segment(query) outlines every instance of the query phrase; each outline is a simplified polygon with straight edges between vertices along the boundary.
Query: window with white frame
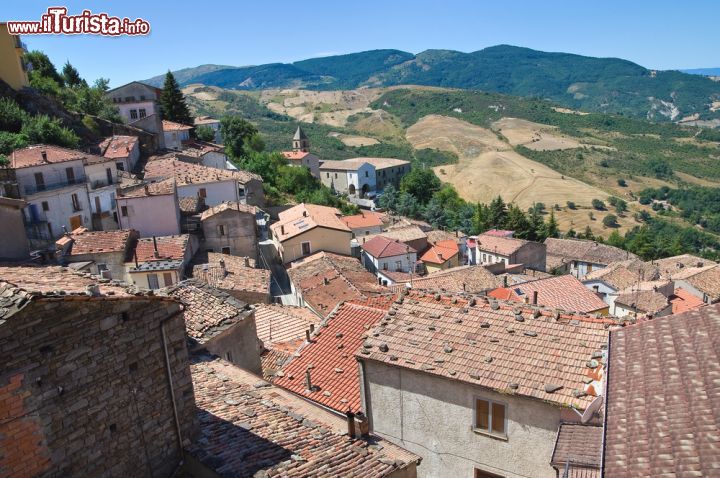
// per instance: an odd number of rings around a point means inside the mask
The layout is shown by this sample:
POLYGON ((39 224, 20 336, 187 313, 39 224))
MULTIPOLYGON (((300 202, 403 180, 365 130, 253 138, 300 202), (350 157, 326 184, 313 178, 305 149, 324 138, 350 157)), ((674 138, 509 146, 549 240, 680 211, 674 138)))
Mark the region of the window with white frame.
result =
POLYGON ((138 118, 138 113, 136 109, 132 109, 129 111, 130 115, 130 119, 134 119, 133 120, 138 118))
POLYGON ((507 431, 507 408, 505 404, 501 402, 475 397, 474 412, 474 430, 485 433, 501 437, 506 437, 507 431))

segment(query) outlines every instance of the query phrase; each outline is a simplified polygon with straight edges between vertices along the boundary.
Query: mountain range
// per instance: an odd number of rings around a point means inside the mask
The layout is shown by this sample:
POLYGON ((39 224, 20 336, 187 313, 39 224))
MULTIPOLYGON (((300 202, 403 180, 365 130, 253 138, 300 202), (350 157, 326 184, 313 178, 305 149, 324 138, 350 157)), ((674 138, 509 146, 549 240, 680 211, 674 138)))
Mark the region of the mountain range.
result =
MULTIPOLYGON (((336 90, 399 85, 418 85, 479 90, 521 96, 547 99, 572 109, 627 115, 659 121, 675 121, 696 114, 698 119, 720 119, 720 83, 704 76, 676 71, 650 70, 627 60, 612 58, 597 58, 565 53, 553 53, 506 45, 499 45, 470 53, 448 50, 427 50, 417 54, 396 50, 376 50, 310 59, 289 63, 275 63, 253 66, 234 67, 219 65, 205 65, 176 71, 176 78, 181 85, 198 83, 229 89, 249 90, 283 88, 300 88, 318 90, 336 90)), ((156 86, 162 85, 164 74, 145 81, 156 86)))

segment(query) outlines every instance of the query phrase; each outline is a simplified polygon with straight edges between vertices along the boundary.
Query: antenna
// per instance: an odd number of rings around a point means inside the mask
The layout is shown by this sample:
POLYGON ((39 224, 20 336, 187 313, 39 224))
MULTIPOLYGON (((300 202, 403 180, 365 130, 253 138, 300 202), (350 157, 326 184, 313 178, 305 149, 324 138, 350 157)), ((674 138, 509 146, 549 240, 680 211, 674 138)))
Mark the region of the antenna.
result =
POLYGON ((594 416, 602 406, 604 401, 604 396, 597 396, 586 409, 581 418, 581 423, 586 424, 591 421, 594 416))

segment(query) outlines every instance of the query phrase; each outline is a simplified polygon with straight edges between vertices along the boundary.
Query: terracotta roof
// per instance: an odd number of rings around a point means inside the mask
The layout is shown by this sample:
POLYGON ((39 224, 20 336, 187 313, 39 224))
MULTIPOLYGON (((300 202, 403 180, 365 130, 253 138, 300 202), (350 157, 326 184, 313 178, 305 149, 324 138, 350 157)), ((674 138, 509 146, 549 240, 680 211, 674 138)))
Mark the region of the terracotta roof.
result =
POLYGON ((137 136, 131 136, 115 135, 104 139, 99 145, 100 148, 104 157, 114 159, 127 158, 138 143, 139 139, 137 136))
POLYGON ((166 120, 162 120, 162 127, 164 132, 175 131, 179 131, 190 130, 194 127, 186 125, 166 120))
POLYGON ((224 150, 224 146, 209 142, 203 141, 196 139, 191 139, 182 141, 183 148, 182 152, 176 154, 180 156, 191 156, 197 158, 199 158, 211 152, 218 153, 225 155, 224 150))
POLYGON ((514 233, 514 231, 510 230, 504 230, 492 229, 483 233, 483 235, 489 236, 500 237, 511 237, 514 233))
POLYGON ((597 264, 609 265, 614 262, 622 261, 630 259, 639 259, 636 255, 613 246, 608 245, 589 240, 548 238, 544 241, 547 248, 546 252, 548 256, 552 255, 561 257, 567 261, 572 261, 572 260, 597 264))
POLYGON ((181 213, 192 215, 196 214, 201 212, 204 206, 204 200, 197 196, 186 196, 178 198, 178 205, 181 213))
MULTIPOLYGON (((185 256, 188 245, 189 236, 185 233, 184 235, 160 236, 139 239, 135 250, 135 254, 138 262, 165 260, 182 260, 185 256), (157 242, 158 256, 155 255, 154 245, 157 242)), ((134 262, 134 257, 128 262, 134 262)))
POLYGON ((570 315, 566 316, 537 308, 501 303, 483 298, 472 299, 410 292, 401 303, 393 305, 379 327, 370 330, 361 350, 356 356, 362 360, 375 360, 390 366, 403 367, 447 379, 458 380, 504 393, 538 399, 560 405, 584 409, 591 401, 595 390, 584 383, 603 367, 597 359, 602 356, 601 349, 607 345, 608 333, 606 326, 614 322, 606 319, 599 320, 570 315))
POLYGON ((513 300, 525 300, 526 296, 532 302, 533 292, 538 291, 538 305, 571 312, 588 313, 608 308, 608 306, 601 298, 572 275, 555 276, 514 285, 510 287, 514 293, 513 300))
POLYGON ((341 217, 341 220, 351 229, 374 227, 382 227, 383 223, 382 219, 383 215, 375 212, 365 211, 361 211, 361 213, 354 215, 341 217))
POLYGON ((362 244, 361 248, 367 253, 376 258, 381 258, 401 256, 413 253, 416 253, 416 250, 407 245, 396 240, 393 240, 381 235, 376 235, 370 240, 362 244))
POLYGON ((410 161, 392 158, 370 157, 359 157, 346 160, 349 161, 354 161, 360 163, 368 163, 372 165, 377 169, 381 169, 406 165, 410 165, 410 161))
POLYGON ((427 262, 437 264, 443 264, 453 258, 460 252, 457 243, 453 240, 444 240, 432 245, 424 252, 420 258, 421 262, 427 262))
POLYGON ((172 177, 158 182, 150 183, 145 183, 124 188, 117 188, 117 194, 119 198, 134 198, 155 196, 164 195, 174 195, 176 190, 175 181, 172 177))
POLYGON ((390 279, 394 282, 398 283, 399 282, 403 283, 401 287, 405 287, 404 283, 410 281, 414 277, 420 277, 416 274, 412 274, 408 272, 397 271, 387 270, 378 270, 377 273, 382 275, 390 279))
POLYGON ((192 339, 201 344, 206 342, 236 324, 242 321, 252 313, 249 306, 226 293, 212 287, 200 281, 186 280, 159 291, 160 294, 175 298, 185 305, 184 316, 187 334, 192 339))
POLYGON ((426 233, 418 226, 413 225, 399 228, 391 228, 378 234, 365 236, 358 238, 358 242, 364 243, 369 241, 376 236, 380 235, 393 240, 397 239, 402 242, 408 242, 427 238, 426 233))
POLYGON ((651 264, 643 262, 637 259, 632 259, 625 261, 615 262, 603 268, 594 270, 587 274, 582 279, 584 283, 595 280, 601 281, 617 290, 621 290, 632 286, 640 282, 657 280, 660 276, 659 271, 657 267, 651 264))
POLYGON ((602 452, 602 442, 603 430, 602 426, 590 425, 585 425, 578 423, 562 423, 559 428, 553 453, 550 463, 562 471, 568 462, 574 467, 592 469, 600 476, 599 472, 601 464, 602 452))
POLYGON ((14 150, 10 155, 9 159, 11 168, 15 169, 61 163, 71 161, 81 160, 85 165, 105 162, 111 159, 100 156, 52 145, 39 144, 20 149, 14 150), (46 155, 46 160, 41 156, 44 151, 46 155))
POLYGON ((477 244, 478 250, 495 253, 505 256, 509 256, 513 254, 531 241, 524 240, 515 238, 503 237, 482 234, 477 237, 477 244))
POLYGON ((290 160, 301 160, 305 157, 310 154, 309 152, 297 151, 284 151, 282 153, 284 157, 290 160))
POLYGON ((665 277, 669 277, 685 269, 703 267, 716 264, 716 262, 696 256, 688 254, 675 256, 661 259, 654 260, 650 263, 659 269, 661 276, 665 277))
POLYGON ((424 221, 403 216, 389 216, 389 225, 387 226, 388 230, 400 229, 405 228, 409 226, 417 226, 421 231, 425 232, 429 232, 433 230, 433 227, 428 223, 424 221))
POLYGON ((486 296, 505 301, 522 301, 515 293, 512 288, 500 287, 495 289, 488 292, 486 296))
POLYGON ((458 232, 459 236, 454 233, 448 231, 438 230, 431 230, 426 233, 429 243, 437 243, 441 241, 453 241, 459 245, 462 241, 461 237, 464 237, 464 234, 458 232))
POLYGON ((85 228, 79 228, 74 230, 68 235, 64 236, 72 239, 72 247, 66 255, 70 256, 74 255, 103 253, 122 252, 126 251, 130 244, 131 235, 134 231, 128 230, 96 231, 89 231, 85 228))
POLYGON ((303 307, 285 306, 277 304, 258 304, 255 309, 255 318, 257 335, 267 349, 280 350, 287 352, 294 352, 301 344, 305 338, 305 334, 311 325, 316 326, 320 324, 320 318, 308 308, 303 307))
POLYGON ((301 203, 291 208, 279 213, 279 221, 270 226, 274 237, 276 237, 281 242, 318 227, 322 227, 341 231, 350 232, 350 230, 340 218, 341 212, 335 208, 310 204, 301 203))
POLYGON ((268 380, 272 378, 278 370, 280 370, 285 363, 290 359, 291 353, 282 350, 274 349, 265 349, 260 355, 263 378, 268 380))
POLYGON ((676 288, 673 295, 669 298, 672 308, 672 313, 675 314, 684 312, 695 309, 704 305, 704 303, 701 299, 690 293, 682 288, 676 288))
POLYGON ((198 433, 186 450, 195 459, 221 476, 249 477, 254 476, 279 476, 293 478, 316 476, 353 476, 367 478, 384 477, 419 461, 418 457, 378 437, 371 436, 369 441, 349 438, 346 434, 347 427, 345 419, 334 415, 221 360, 203 357, 190 366, 198 414, 198 433))
POLYGON ((368 328, 378 323, 385 314, 392 299, 388 299, 386 309, 370 307, 361 303, 346 302, 338 308, 316 332, 311 341, 298 351, 295 358, 285 364, 280 374, 275 377, 274 383, 295 393, 342 413, 348 410, 356 412, 361 410, 360 383, 358 369, 354 353, 361 345, 368 328), (312 390, 306 388, 306 370, 310 370, 312 390))
POLYGON ((325 317, 339 304, 347 300, 359 300, 365 298, 370 294, 388 292, 388 289, 379 285, 375 276, 366 270, 356 258, 324 252, 319 252, 300 261, 293 262, 288 270, 288 274, 295 287, 302 295, 304 301, 315 311, 325 317))
POLYGON ((205 220, 212 216, 226 211, 230 211, 249 214, 255 216, 258 210, 255 206, 240 203, 232 201, 228 201, 219 204, 204 211, 201 215, 201 220, 205 220))
POLYGON ((604 449, 604 476, 623 478, 643 476, 716 476, 720 466, 720 454, 717 447, 720 442, 720 423, 717 418, 720 406, 720 305, 713 305, 676 315, 661 317, 611 332, 607 392, 607 406, 604 449))
POLYGON ((634 290, 619 293, 615 299, 615 304, 619 304, 636 310, 643 313, 650 314, 655 314, 670 308, 670 303, 667 297, 659 292, 652 290, 634 290))
POLYGON ((710 265, 708 266, 699 268, 685 269, 671 277, 675 280, 683 280, 699 291, 708 296, 712 302, 720 300, 720 266, 716 265, 710 265))
MULTIPOLYGON (((501 281, 483 266, 477 265, 471 265, 452 268, 446 270, 433 273, 426 276, 413 278, 413 289, 440 291, 451 293, 479 293, 487 291, 496 287, 501 281)), ((399 291, 406 287, 406 284, 399 284, 392 287, 392 290, 399 291)))
MULTIPOLYGON (((254 260, 250 258, 234 256, 210 252, 207 256, 207 262, 195 265, 193 269, 193 276, 219 289, 239 291, 246 291, 269 294, 270 284, 270 271, 265 269, 257 268, 254 260), (225 271, 224 273, 219 261, 223 260, 225 271)), ((197 262, 194 257, 193 262, 197 262)))
POLYGON ((157 179, 174 177, 179 187, 180 186, 191 184, 200 184, 233 180, 244 183, 254 180, 262 181, 262 178, 256 174, 241 170, 229 170, 214 168, 175 159, 174 157, 165 157, 161 159, 149 160, 145 166, 145 179, 157 179))

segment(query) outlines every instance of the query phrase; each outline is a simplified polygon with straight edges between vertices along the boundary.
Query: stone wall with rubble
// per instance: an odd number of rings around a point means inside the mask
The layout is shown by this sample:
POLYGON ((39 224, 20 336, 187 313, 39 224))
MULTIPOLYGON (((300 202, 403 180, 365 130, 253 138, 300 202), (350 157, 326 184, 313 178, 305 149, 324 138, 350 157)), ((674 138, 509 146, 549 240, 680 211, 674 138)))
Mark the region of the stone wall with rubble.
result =
POLYGON ((35 299, 9 317, 0 316, 0 476, 170 476, 181 461, 181 452, 173 409, 160 322, 166 319, 165 332, 172 379, 182 436, 187 440, 194 428, 195 405, 185 339, 184 323, 179 304, 170 301, 139 297, 75 297, 35 299))

